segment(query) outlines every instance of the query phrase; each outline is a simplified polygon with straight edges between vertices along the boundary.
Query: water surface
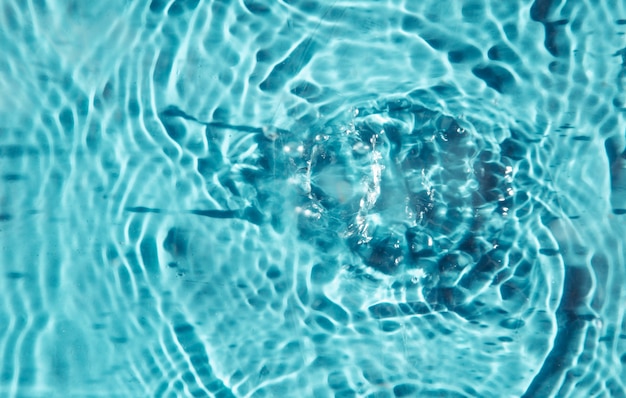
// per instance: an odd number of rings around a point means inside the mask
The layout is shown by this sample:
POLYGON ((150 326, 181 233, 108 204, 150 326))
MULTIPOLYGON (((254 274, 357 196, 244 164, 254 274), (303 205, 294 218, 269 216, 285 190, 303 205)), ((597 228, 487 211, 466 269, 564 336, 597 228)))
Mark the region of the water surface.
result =
POLYGON ((65 0, 2 1, 0 34, 0 246, 0 393, 7 396, 38 396, 445 397, 626 397, 626 338, 623 299, 626 224, 625 51, 626 10, 620 2, 546 0, 449 2, 431 1, 112 1, 95 4, 65 0))

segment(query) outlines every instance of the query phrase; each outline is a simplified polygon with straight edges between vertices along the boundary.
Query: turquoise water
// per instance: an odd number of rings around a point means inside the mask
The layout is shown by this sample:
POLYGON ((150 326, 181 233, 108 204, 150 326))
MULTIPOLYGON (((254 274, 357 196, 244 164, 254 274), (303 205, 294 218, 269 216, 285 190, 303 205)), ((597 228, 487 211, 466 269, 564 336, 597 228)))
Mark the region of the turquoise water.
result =
POLYGON ((0 395, 23 397, 626 397, 626 326, 624 316, 626 209, 626 43, 626 5, 618 1, 421 1, 175 0, 86 2, 66 0, 2 0, 0 14, 0 395))

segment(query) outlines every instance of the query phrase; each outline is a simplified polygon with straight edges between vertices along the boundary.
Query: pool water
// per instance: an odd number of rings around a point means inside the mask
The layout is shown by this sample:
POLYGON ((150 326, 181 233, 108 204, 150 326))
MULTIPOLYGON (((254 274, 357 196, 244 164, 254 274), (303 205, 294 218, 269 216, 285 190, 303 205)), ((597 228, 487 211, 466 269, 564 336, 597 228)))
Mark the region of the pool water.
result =
POLYGON ((174 0, 86 2, 67 0, 3 0, 0 15, 0 396, 34 397, 626 397, 625 249, 626 223, 626 3, 564 0, 443 2, 439 1, 174 0))

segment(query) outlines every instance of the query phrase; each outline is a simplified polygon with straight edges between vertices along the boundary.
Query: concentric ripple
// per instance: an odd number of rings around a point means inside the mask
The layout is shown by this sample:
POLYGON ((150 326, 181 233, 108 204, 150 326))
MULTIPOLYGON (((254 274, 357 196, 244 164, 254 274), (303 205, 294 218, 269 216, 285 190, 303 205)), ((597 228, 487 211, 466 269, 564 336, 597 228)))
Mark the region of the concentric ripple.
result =
POLYGON ((6 0, 0 9, 0 233, 0 395, 5 396, 431 397, 626 397, 626 331, 623 306, 626 222, 626 89, 625 10, 623 3, 563 0, 442 2, 428 1, 175 0, 84 2, 65 0, 6 0))

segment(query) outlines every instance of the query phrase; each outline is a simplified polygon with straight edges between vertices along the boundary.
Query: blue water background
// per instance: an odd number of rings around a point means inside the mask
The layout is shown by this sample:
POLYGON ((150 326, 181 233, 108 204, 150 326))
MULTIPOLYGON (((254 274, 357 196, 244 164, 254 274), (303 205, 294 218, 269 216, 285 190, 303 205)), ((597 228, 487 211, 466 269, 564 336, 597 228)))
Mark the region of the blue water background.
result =
POLYGON ((623 108, 626 103, 625 4, 618 1, 274 1, 140 1, 2 0, 0 10, 0 395, 26 397, 240 396, 245 397, 417 396, 424 397, 626 397, 624 294, 626 215, 626 144, 623 108), (422 208, 449 209, 421 224, 405 203, 416 197, 411 182, 433 190, 422 208), (398 166, 416 147, 431 159, 410 170, 398 166), (447 143, 450 124, 463 130, 458 143, 447 143), (427 256, 423 250, 408 259, 414 244, 436 247, 427 256), (403 230, 408 225, 416 230, 417 244, 403 230), (395 143, 390 125, 404 138, 395 143))

